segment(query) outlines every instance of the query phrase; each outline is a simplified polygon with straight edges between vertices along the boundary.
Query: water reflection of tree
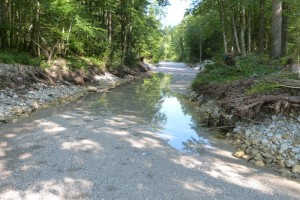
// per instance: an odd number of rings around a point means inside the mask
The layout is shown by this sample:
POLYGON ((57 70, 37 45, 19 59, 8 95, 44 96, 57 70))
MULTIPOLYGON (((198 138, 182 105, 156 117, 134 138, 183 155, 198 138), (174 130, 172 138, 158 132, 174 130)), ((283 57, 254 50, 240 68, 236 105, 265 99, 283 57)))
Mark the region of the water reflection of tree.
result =
POLYGON ((142 118, 146 123, 151 125, 151 127, 158 129, 163 127, 166 122, 166 117, 165 113, 160 112, 162 104, 164 98, 169 94, 170 76, 162 74, 154 74, 152 77, 139 82, 135 82, 125 86, 117 88, 111 92, 101 95, 96 102, 92 105, 93 109, 99 109, 109 111, 114 114, 128 114, 130 113, 142 118))
POLYGON ((193 137, 182 143, 184 147, 183 150, 187 152, 194 153, 195 153, 198 151, 197 149, 201 148, 209 143, 208 139, 204 138, 201 134, 200 122, 200 118, 199 113, 195 112, 195 105, 182 95, 177 95, 177 98, 180 103, 181 107, 182 110, 185 115, 187 115, 191 116, 191 122, 190 127, 197 133, 199 137, 197 139, 193 138, 193 137))

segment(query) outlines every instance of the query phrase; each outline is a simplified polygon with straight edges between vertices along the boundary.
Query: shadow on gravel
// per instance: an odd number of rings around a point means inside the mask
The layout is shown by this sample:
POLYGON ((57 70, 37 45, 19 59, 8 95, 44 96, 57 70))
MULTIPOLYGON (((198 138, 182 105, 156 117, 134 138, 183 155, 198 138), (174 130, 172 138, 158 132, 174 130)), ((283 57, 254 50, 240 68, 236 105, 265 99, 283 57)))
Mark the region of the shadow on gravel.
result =
POLYGON ((205 157, 197 157, 180 154, 170 147, 152 132, 135 115, 99 116, 92 112, 75 108, 58 114, 33 120, 33 122, 23 121, 13 127, 9 124, 1 130, 0 177, 0 199, 45 199, 49 198, 70 199, 144 199, 148 198, 153 199, 244 199, 299 199, 299 183, 286 181, 268 172, 244 165, 241 161, 229 156, 229 151, 222 149, 207 150, 205 157))

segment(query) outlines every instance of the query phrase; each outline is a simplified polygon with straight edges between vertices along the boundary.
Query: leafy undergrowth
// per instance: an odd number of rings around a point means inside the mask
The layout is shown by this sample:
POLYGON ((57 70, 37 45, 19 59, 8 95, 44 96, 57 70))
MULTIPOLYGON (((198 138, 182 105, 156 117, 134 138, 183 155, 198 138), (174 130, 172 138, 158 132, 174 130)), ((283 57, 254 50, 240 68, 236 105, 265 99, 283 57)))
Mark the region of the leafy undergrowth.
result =
POLYGON ((20 52, 0 52, 0 62, 7 64, 21 64, 25 65, 40 66, 41 62, 41 60, 37 58, 33 57, 26 53, 20 52))
POLYGON ((255 57, 251 57, 244 59, 237 59, 235 67, 228 66, 220 62, 216 62, 215 64, 207 65, 204 73, 199 73, 194 81, 192 85, 193 89, 198 89, 196 88, 204 84, 214 84, 219 83, 221 84, 237 80, 249 78, 249 77, 264 76, 275 73, 281 71, 274 67, 266 65, 264 60, 261 60, 255 57))

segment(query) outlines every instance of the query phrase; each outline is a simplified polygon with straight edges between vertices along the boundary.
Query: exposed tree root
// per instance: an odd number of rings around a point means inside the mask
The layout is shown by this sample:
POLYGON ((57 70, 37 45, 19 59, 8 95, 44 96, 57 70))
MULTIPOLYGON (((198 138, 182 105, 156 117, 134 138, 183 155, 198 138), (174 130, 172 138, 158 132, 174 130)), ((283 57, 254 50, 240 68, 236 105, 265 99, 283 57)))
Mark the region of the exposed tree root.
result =
MULTIPOLYGON (((280 88, 274 92, 267 92, 263 94, 258 94, 250 96, 245 96, 245 91, 249 89, 254 83, 254 79, 248 79, 246 80, 240 80, 229 83, 224 84, 204 85, 198 88, 198 93, 202 94, 209 99, 213 99, 224 109, 226 113, 235 115, 240 118, 254 121, 253 119, 257 119, 262 110, 275 113, 286 112, 291 110, 295 110, 295 111, 300 109, 300 80, 292 80, 288 79, 282 80, 269 79, 265 82, 276 83, 280 88)), ((227 123, 223 123, 224 126, 228 125, 227 123)), ((259 120, 254 122, 259 124, 259 120)))

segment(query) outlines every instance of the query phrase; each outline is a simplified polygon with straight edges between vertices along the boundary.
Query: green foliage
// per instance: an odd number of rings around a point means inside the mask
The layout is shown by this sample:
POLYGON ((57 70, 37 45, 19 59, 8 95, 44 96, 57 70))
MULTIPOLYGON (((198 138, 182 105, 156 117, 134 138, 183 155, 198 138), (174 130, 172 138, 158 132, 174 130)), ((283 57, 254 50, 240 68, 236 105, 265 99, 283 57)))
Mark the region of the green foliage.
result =
POLYGON ((40 59, 35 58, 31 56, 26 53, 8 52, 0 52, 0 62, 2 62, 8 64, 13 64, 17 63, 26 65, 39 66, 41 62, 40 59))
MULTIPOLYGON (((151 2, 147 0, 141 0, 137 1, 131 0, 124 1, 104 0, 50 0, 32 0, 22 1, 12 0, 12 2, 0 6, 1 21, 6 23, 0 23, 0 32, 1 38, 0 49, 12 51, 17 51, 21 50, 35 56, 41 56, 42 59, 50 60, 54 58, 79 56, 80 57, 94 57, 102 60, 112 67, 121 66, 125 64, 130 66, 135 64, 135 59, 141 56, 152 58, 156 61, 160 59, 161 25, 156 14, 160 13, 161 7, 166 5, 167 1, 163 0, 151 2)), ((74 68, 84 67, 85 61, 71 58, 70 61, 74 68)), ((2 55, 4 61, 10 63, 16 62, 16 59, 9 56, 2 55)), ((32 62, 24 57, 19 59, 25 64, 32 62)), ((41 66, 46 67, 45 61, 41 66)))
POLYGON ((202 59, 205 59, 215 57, 214 53, 215 54, 221 51, 222 46, 219 44, 222 44, 222 34, 220 30, 221 29, 218 17, 218 13, 212 10, 202 15, 188 15, 180 25, 172 29, 167 32, 165 37, 171 37, 171 42, 168 43, 170 49, 168 53, 169 57, 179 61, 194 62, 199 62, 200 58, 200 44, 202 48, 202 59))
POLYGON ((101 60, 94 57, 78 57, 70 56, 66 58, 68 67, 72 70, 79 69, 84 69, 88 67, 96 67, 104 71, 105 69, 105 62, 104 62, 101 60))
POLYGON ((262 82, 254 85, 252 85, 250 89, 245 91, 245 94, 248 95, 259 94, 271 91, 273 91, 278 88, 279 85, 275 83, 270 83, 262 82))
POLYGON ((198 74, 196 78, 193 82, 192 86, 195 90, 199 86, 204 84, 215 83, 224 83, 235 80, 248 78, 253 75, 262 77, 279 71, 278 69, 269 66, 265 64, 263 60, 259 57, 253 56, 255 57, 250 57, 245 59, 241 59, 237 58, 235 67, 230 67, 219 62, 211 65, 207 65, 205 72, 198 74))

